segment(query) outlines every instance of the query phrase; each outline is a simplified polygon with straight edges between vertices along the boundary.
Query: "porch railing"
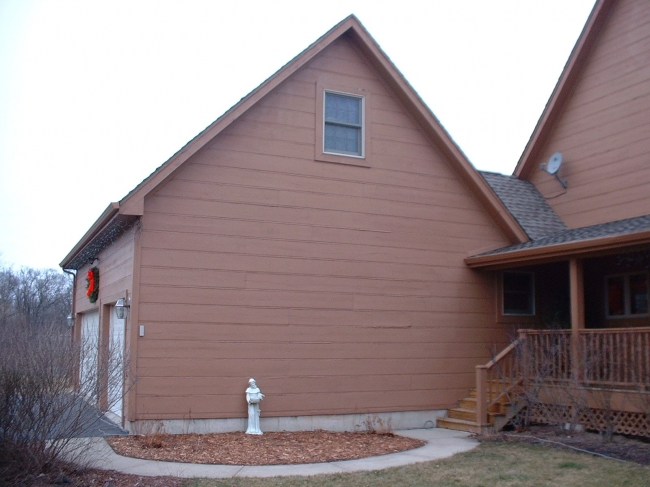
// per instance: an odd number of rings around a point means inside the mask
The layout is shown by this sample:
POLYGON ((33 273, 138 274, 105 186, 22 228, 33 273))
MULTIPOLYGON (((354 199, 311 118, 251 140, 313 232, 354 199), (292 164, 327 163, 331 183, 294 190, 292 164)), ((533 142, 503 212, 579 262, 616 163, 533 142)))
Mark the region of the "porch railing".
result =
POLYGON ((518 357, 521 361, 524 377, 529 380, 533 378, 555 382, 565 382, 571 378, 572 368, 572 336, 570 330, 519 330, 519 336, 520 346, 517 352, 518 357))
POLYGON ((490 408, 509 394, 513 387, 523 383, 525 387, 531 380, 555 383, 559 385, 575 381, 585 386, 612 389, 633 389, 641 391, 650 391, 650 327, 642 328, 594 329, 581 329, 574 335, 571 330, 520 330, 518 338, 487 364, 476 366, 477 423, 481 426, 487 425, 490 408), (578 344, 573 344, 574 336, 578 337, 578 344))
POLYGON ((579 381, 592 386, 618 388, 650 388, 650 328, 622 328, 624 329, 580 330, 579 335, 580 340, 578 357, 580 374, 579 381))
POLYGON ((522 358, 526 376, 542 378, 553 381, 562 382, 573 379, 583 384, 601 387, 622 388, 636 387, 642 385, 650 386, 650 328, 627 328, 613 329, 588 329, 578 330, 578 346, 573 348, 573 336, 571 330, 520 330, 520 339, 523 343, 522 358))
POLYGON ((521 342, 521 338, 516 340, 507 347, 492 360, 485 365, 476 366, 476 412, 477 422, 479 426, 484 426, 488 424, 488 412, 506 396, 510 400, 509 395, 513 388, 520 383, 522 374, 520 368, 520 363, 517 359, 517 350, 521 342))

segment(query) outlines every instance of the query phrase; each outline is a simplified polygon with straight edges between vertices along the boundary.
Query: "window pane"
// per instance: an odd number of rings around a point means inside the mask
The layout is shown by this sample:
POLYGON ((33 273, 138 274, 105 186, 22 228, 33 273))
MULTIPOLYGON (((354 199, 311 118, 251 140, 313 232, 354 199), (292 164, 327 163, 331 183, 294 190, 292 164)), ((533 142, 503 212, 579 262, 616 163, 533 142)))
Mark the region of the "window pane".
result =
POLYGON ((361 154, 360 145, 360 128, 349 127, 326 124, 325 127, 325 150, 330 151, 343 152, 355 154, 361 154))
POLYGON ((639 274, 630 276, 630 314, 648 314, 648 286, 647 275, 643 274, 639 274))
POLYGON ((504 314, 522 315, 534 315, 534 298, 533 275, 530 273, 516 272, 503 272, 503 310, 504 314))
POLYGON ((335 121, 359 125, 361 124, 361 100, 360 98, 341 95, 330 93, 326 93, 325 119, 328 121, 335 121))
POLYGON ((608 310, 607 312, 608 316, 616 316, 625 314, 624 279, 623 275, 618 277, 612 277, 607 280, 608 302, 608 310))

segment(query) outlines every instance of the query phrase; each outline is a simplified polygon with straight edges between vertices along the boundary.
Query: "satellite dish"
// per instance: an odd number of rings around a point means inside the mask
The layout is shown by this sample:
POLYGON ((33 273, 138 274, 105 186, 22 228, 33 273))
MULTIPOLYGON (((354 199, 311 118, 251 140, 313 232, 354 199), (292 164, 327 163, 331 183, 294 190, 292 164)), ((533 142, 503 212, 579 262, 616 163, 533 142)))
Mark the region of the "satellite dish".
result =
POLYGON ((562 163, 563 158, 561 153, 557 152, 551 156, 547 164, 545 165, 544 170, 550 174, 555 175, 558 171, 562 163))
POLYGON ((555 176, 565 189, 567 188, 567 182, 559 177, 558 172, 563 161, 563 157, 561 153, 557 152, 552 155, 547 163, 540 164, 542 169, 543 169, 548 173, 555 176))

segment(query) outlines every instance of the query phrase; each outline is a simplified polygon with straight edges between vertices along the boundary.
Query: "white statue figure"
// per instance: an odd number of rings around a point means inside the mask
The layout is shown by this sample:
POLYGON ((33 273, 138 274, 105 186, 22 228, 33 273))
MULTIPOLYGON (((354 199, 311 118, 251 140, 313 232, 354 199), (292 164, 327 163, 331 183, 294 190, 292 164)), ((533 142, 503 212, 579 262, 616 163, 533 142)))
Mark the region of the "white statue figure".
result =
POLYGON ((246 390, 246 398, 248 405, 248 426, 246 434, 262 435, 263 434, 260 428, 260 410, 259 403, 264 397, 259 388, 257 387, 255 379, 251 378, 249 381, 249 386, 246 390))

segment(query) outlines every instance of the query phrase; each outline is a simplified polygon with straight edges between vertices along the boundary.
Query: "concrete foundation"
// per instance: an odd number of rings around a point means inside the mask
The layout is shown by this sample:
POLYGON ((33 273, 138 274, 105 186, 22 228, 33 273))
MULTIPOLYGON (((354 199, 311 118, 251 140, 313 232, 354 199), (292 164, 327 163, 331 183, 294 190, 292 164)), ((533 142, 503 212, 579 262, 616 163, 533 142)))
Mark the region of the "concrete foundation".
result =
MULTIPOLYGON (((360 414, 281 417, 260 417, 261 428, 263 432, 286 431, 311 431, 319 429, 338 432, 348 431, 387 430, 401 430, 429 428, 436 427, 437 419, 446 415, 446 410, 431 410, 427 411, 416 411, 360 414)), ((228 419, 209 419, 145 420, 131 422, 127 421, 125 427, 131 434, 149 434, 160 432, 175 434, 198 433, 220 433, 246 430, 247 418, 230 418, 228 419)))

